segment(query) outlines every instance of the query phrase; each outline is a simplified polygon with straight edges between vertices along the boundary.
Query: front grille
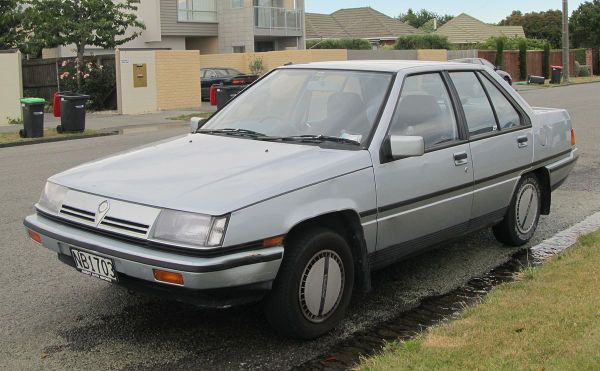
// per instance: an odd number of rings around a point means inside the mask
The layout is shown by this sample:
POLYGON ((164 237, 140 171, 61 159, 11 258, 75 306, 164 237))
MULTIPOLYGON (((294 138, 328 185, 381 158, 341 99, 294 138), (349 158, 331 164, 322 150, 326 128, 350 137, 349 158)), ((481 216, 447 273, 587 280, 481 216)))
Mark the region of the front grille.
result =
POLYGON ((63 204, 60 211, 60 214, 67 215, 72 218, 78 219, 84 221, 95 222, 95 213, 85 210, 66 205, 63 204))
POLYGON ((110 216, 106 216, 102 221, 100 225, 109 227, 113 229, 121 230, 135 233, 146 236, 150 227, 151 226, 143 224, 116 218, 110 216))

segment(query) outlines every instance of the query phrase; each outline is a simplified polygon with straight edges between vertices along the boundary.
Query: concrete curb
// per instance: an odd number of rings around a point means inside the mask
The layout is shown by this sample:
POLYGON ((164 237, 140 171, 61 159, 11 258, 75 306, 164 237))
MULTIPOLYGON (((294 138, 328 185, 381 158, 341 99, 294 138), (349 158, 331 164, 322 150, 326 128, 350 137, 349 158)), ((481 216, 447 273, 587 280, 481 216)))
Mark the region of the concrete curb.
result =
POLYGON ((66 141, 91 138, 108 136, 117 135, 121 133, 118 131, 112 131, 108 132, 102 132, 94 134, 77 136, 58 137, 35 140, 20 142, 16 142, 4 143, 0 144, 0 148, 16 147, 21 146, 31 145, 45 143, 59 142, 66 141))
POLYGON ((551 257, 575 245, 579 237, 596 231, 600 229, 600 212, 593 214, 582 221, 562 231, 534 246, 530 250, 534 253, 535 259, 534 263, 541 263, 551 257))

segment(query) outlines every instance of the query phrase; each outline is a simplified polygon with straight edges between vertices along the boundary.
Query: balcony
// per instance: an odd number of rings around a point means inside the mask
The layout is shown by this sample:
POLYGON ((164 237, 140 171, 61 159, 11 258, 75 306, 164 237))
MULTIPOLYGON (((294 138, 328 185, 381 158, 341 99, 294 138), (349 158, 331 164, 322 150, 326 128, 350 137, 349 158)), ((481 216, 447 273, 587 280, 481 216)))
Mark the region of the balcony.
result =
POLYGON ((303 32, 303 23, 302 11, 297 9, 290 9, 275 7, 254 6, 255 34, 261 36, 302 36, 303 32))

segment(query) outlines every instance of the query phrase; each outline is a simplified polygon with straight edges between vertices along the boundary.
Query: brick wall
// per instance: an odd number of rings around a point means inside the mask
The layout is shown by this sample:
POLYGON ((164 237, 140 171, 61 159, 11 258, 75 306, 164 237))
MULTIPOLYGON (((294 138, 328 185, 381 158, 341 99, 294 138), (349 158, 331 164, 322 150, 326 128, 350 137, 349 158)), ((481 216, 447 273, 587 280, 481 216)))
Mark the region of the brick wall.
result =
POLYGON ((594 71, 593 70, 593 53, 592 49, 587 49, 586 52, 586 66, 587 64, 590 68, 590 72, 593 76, 594 71))
POLYGON ((421 50, 417 50, 417 58, 418 60, 427 61, 447 61, 448 59, 448 51, 444 49, 440 50, 440 49, 435 50, 433 49, 423 49, 421 50))
MULTIPOLYGON (((515 82, 520 80, 519 65, 519 51, 510 51, 504 51, 502 69, 510 74, 515 82)), ((543 76, 543 51, 528 51, 527 58, 528 75, 543 76)), ((479 50, 479 58, 483 58, 495 65, 496 56, 496 52, 489 50, 479 50)), ((550 66, 557 65, 562 65, 562 51, 551 51, 550 58, 550 66)), ((571 50, 570 65, 570 75, 575 77, 575 52, 571 50)))
POLYGON ((197 107, 201 105, 200 88, 200 65, 197 51, 155 51, 156 65, 156 79, 157 109, 162 110, 188 108, 197 107))
POLYGON ((259 53, 236 53, 222 54, 200 55, 199 59, 201 68, 216 67, 225 67, 234 68, 246 73, 250 73, 249 64, 254 58, 259 57, 263 59, 263 64, 266 72, 290 62, 296 64, 324 61, 343 61, 348 60, 348 51, 339 49, 318 49, 316 50, 294 50, 278 51, 259 53))

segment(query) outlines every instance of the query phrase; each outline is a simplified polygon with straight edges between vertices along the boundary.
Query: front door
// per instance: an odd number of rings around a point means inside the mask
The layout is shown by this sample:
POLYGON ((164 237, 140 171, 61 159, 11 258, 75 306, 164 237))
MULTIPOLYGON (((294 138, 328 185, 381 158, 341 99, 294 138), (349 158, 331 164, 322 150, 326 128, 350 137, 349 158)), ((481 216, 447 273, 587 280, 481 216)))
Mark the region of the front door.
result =
POLYGON ((389 135, 420 136, 424 138, 426 152, 424 156, 393 161, 388 159, 375 166, 378 210, 378 232, 377 251, 371 263, 375 267, 386 265, 416 251, 466 231, 468 227, 472 206, 473 174, 470 147, 458 128, 456 109, 450 96, 447 82, 441 73, 428 73, 407 76, 390 126, 389 135))

